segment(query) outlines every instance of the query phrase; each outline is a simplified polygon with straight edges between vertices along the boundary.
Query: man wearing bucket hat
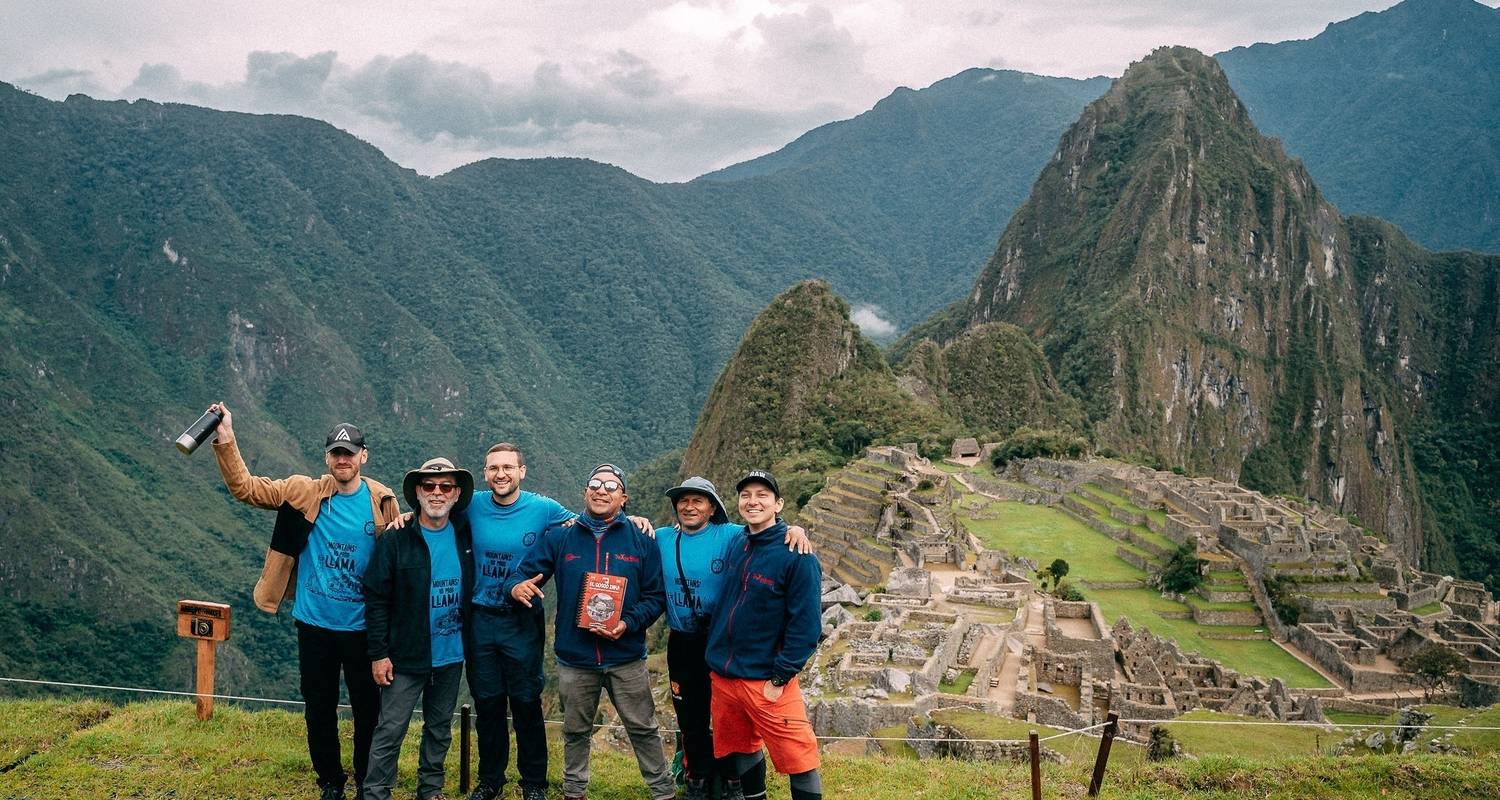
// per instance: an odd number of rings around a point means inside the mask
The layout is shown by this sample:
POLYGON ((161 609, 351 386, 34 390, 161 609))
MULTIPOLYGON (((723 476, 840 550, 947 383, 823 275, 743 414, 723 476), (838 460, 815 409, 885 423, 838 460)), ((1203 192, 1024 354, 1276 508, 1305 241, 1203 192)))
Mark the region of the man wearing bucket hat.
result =
MULTIPOLYGON (((685 800, 707 800, 715 772, 709 708, 711 695, 709 671, 704 658, 708 621, 721 592, 726 562, 726 549, 746 528, 731 522, 711 480, 694 475, 666 492, 673 505, 677 524, 655 531, 667 588, 666 614, 669 627, 667 655, 671 696, 681 738, 687 790, 685 800)), ((804 529, 796 525, 788 528, 785 541, 788 547, 805 553, 811 550, 804 529)))
POLYGON ((787 525, 778 517, 784 505, 776 479, 767 471, 748 472, 737 484, 739 512, 746 523, 746 533, 730 546, 727 587, 711 620, 705 656, 711 672, 715 755, 729 768, 725 797, 759 800, 765 797, 765 763, 762 748, 768 748, 776 771, 789 775, 791 800, 817 800, 822 797, 818 748, 796 677, 816 648, 821 631, 821 569, 815 556, 793 553, 780 546, 787 525))
POLYGON ((444 795, 444 760, 451 740, 452 716, 459 692, 464 655, 463 633, 474 582, 471 531, 463 511, 473 495, 473 477, 444 458, 433 458, 404 476, 403 495, 416 512, 404 526, 381 537, 364 577, 369 660, 374 681, 381 686, 380 720, 372 741, 370 763, 362 795, 365 800, 390 800, 400 748, 419 698, 422 702, 424 715, 418 769, 417 800, 442 800, 444 795))
POLYGON ((549 528, 503 585, 512 600, 530 609, 543 595, 541 585, 555 577, 557 608, 554 629, 554 651, 559 665, 559 693, 563 707, 564 768, 562 789, 565 798, 582 798, 586 795, 594 720, 601 693, 607 691, 632 744, 640 772, 654 800, 676 797, 675 787, 663 753, 646 661, 645 631, 662 612, 666 601, 660 556, 655 543, 626 518, 623 509, 628 498, 622 470, 611 464, 602 464, 591 471, 583 493, 585 512, 572 526, 549 528), (600 597, 599 587, 608 587, 610 596, 600 597), (596 617, 616 620, 598 623, 596 617))
POLYGON ((225 483, 233 497, 250 505, 279 512, 263 569, 252 593, 256 606, 274 615, 285 598, 294 598, 292 613, 297 631, 299 673, 309 753, 323 800, 342 800, 347 776, 342 766, 338 723, 339 679, 342 672, 353 714, 353 776, 356 787, 364 781, 379 704, 378 692, 368 667, 365 610, 361 579, 382 530, 399 513, 392 490, 360 473, 368 458, 364 435, 351 423, 337 423, 325 437, 325 463, 329 472, 317 478, 295 474, 279 480, 251 475, 244 462, 234 432, 232 414, 223 403, 214 403, 209 409, 222 415, 213 449, 225 483))

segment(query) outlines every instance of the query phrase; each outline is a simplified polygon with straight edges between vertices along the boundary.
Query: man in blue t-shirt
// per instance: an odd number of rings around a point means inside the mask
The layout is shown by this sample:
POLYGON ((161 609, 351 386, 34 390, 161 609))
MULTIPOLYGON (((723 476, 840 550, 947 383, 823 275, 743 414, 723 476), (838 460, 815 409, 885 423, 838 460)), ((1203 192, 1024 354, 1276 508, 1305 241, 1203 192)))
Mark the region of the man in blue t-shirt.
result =
MULTIPOLYGON (((711 480, 694 475, 666 492, 673 505, 677 524, 657 529, 655 539, 660 551, 667 594, 666 616, 669 626, 667 655, 671 696, 681 736, 687 789, 684 800, 707 800, 715 771, 710 716, 711 688, 705 650, 708 623, 721 592, 726 562, 725 551, 746 528, 731 522, 711 480)), ((785 544, 803 554, 811 550, 803 527, 791 525, 786 535, 785 544)))
POLYGON ((544 684, 542 660, 546 620, 540 603, 531 609, 510 601, 502 589, 505 582, 547 528, 565 523, 576 516, 553 499, 520 489, 527 472, 523 454, 515 445, 502 442, 491 447, 485 458, 483 476, 491 490, 478 492, 466 512, 473 534, 475 570, 472 625, 470 630, 467 678, 477 711, 478 782, 469 800, 490 800, 502 794, 509 759, 507 721, 507 705, 515 726, 517 763, 523 800, 542 800, 547 783, 547 747, 540 694, 544 684))
POLYGON ((325 437, 325 463, 329 472, 319 477, 295 474, 279 480, 251 475, 238 448, 231 411, 220 402, 209 407, 222 416, 213 448, 226 486, 235 498, 250 505, 278 511, 262 574, 254 590, 256 606, 274 614, 285 597, 293 597, 300 678, 309 753, 323 800, 343 800, 347 775, 342 765, 338 721, 341 671, 353 714, 353 776, 356 787, 363 782, 379 706, 378 691, 368 667, 364 600, 361 580, 382 528, 399 514, 392 490, 361 474, 369 455, 361 430, 346 422, 334 426, 325 437))
POLYGON ((406 474, 402 488, 408 503, 419 510, 402 528, 381 536, 364 577, 370 667, 375 683, 381 686, 380 719, 373 737, 368 771, 362 795, 363 800, 390 800, 400 748, 418 700, 422 700, 424 717, 418 769, 417 800, 434 800, 444 795, 444 759, 451 740, 453 711, 457 701, 464 658, 464 630, 474 585, 473 551, 470 527, 464 510, 471 500, 473 484, 470 474, 442 458, 432 459, 406 474))

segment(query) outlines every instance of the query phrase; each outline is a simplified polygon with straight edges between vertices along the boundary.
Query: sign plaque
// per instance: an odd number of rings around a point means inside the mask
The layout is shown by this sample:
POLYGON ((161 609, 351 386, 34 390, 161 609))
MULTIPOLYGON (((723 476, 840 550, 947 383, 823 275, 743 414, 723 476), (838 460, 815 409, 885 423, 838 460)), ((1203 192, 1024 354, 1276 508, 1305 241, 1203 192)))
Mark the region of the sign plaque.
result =
POLYGON ((182 600, 177 603, 177 634, 181 637, 196 640, 196 703, 198 720, 206 721, 212 717, 213 706, 215 658, 217 644, 228 639, 230 631, 231 607, 226 604, 202 601, 182 600))

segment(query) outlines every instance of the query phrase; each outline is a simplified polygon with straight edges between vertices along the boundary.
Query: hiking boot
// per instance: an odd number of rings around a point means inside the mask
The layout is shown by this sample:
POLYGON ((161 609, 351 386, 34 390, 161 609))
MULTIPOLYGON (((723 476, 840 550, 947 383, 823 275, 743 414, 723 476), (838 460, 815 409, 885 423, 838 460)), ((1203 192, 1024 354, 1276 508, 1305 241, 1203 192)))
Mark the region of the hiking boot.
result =
POLYGON ((738 781, 727 780, 722 783, 720 796, 720 800, 745 800, 745 795, 742 782, 738 781))
POLYGON ((480 782, 476 787, 468 796, 467 800, 492 800, 500 796, 500 790, 486 783, 480 782))
POLYGON ((546 800, 545 789, 535 786, 522 786, 521 793, 522 800, 546 800))
POLYGON ((345 800, 345 789, 344 784, 328 784, 321 787, 320 800, 345 800))
POLYGON ((685 789, 684 800, 710 800, 710 797, 706 780, 687 780, 685 789))

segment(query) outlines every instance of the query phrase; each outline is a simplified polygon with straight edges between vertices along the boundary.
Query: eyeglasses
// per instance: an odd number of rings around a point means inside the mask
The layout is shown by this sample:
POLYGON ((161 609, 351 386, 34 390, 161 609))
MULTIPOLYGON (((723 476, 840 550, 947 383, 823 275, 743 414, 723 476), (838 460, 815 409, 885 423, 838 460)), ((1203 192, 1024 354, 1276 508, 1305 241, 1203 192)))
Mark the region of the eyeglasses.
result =
POLYGON ((427 481, 422 481, 417 484, 422 491, 429 493, 437 493, 448 494, 457 492, 459 488, 458 484, 454 483, 427 481))
POLYGON ((484 468, 485 473, 493 473, 497 472, 514 473, 518 472, 524 468, 522 465, 489 465, 484 468))
POLYGON ((619 482, 614 480, 608 480, 590 479, 586 485, 587 489, 596 491, 601 490, 611 493, 621 489, 623 485, 619 482))

